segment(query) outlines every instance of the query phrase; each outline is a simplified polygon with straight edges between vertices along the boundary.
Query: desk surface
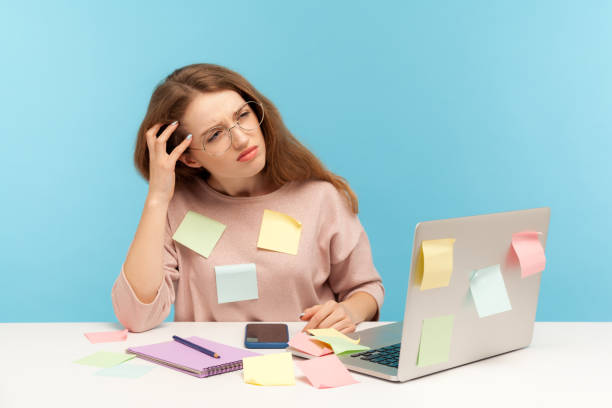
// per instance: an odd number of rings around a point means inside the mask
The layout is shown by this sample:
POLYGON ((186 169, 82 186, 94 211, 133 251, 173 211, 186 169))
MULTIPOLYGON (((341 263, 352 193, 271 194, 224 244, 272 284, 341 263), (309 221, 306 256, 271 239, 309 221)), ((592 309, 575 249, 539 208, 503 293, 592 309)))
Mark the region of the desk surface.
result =
MULTIPOLYGON (((77 359, 98 351, 124 351, 127 347, 169 340, 173 334, 186 337, 196 335, 241 347, 245 323, 166 323, 145 333, 130 333, 125 342, 92 344, 83 336, 85 332, 117 330, 120 326, 110 323, 0 323, 0 407, 36 407, 45 404, 71 406, 195 407, 230 406, 300 406, 315 408, 316 404, 349 406, 398 405, 404 407, 513 406, 611 406, 610 367, 612 360, 612 323, 536 323, 533 341, 530 347, 404 383, 395 383, 353 373, 359 384, 333 389, 314 389, 295 365, 296 385, 283 387, 259 387, 244 383, 241 371, 200 379, 138 359, 126 363, 153 365, 155 369, 140 378, 130 379, 94 376, 98 368, 72 363, 77 359)), ((304 323, 289 323, 290 335, 300 330, 304 323)), ((360 329, 383 323, 368 323, 360 325, 360 329)), ((278 350, 262 350, 264 354, 278 350)))

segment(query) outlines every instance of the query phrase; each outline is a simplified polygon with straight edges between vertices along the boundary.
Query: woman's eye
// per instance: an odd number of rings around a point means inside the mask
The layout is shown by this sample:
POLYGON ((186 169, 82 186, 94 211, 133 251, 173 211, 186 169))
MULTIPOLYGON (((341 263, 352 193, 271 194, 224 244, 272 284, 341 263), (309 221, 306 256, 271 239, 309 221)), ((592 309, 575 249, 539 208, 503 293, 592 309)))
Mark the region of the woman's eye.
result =
POLYGON ((219 135, 220 132, 218 131, 214 132, 207 140, 207 142, 211 142, 215 140, 216 140, 216 139, 219 135))
POLYGON ((243 118, 249 115, 251 113, 247 111, 246 111, 240 114, 240 118, 243 118))

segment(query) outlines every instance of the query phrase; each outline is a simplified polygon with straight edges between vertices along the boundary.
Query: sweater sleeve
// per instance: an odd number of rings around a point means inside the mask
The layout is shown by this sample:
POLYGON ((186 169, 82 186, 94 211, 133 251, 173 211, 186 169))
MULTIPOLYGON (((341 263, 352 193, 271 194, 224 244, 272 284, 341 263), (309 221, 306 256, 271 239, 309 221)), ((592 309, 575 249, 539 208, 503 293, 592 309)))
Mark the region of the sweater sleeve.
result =
POLYGON ((111 294, 112 302, 115 314, 123 326, 133 332, 141 332, 149 330, 160 324, 170 314, 171 306, 175 300, 175 285, 179 278, 177 255, 176 248, 171 236, 169 224, 166 224, 163 253, 163 260, 164 278, 157 292, 155 299, 150 303, 144 303, 139 300, 126 277, 123 264, 120 273, 114 284, 111 294))
POLYGON ((330 210, 334 217, 329 225, 331 230, 327 234, 330 238, 330 257, 331 265, 329 283, 336 296, 338 301, 343 301, 357 292, 366 292, 375 299, 378 309, 372 320, 378 320, 384 297, 384 289, 381 278, 374 265, 369 240, 365 231, 356 214, 348 207, 346 199, 334 188, 333 199, 328 202, 333 206, 330 210))

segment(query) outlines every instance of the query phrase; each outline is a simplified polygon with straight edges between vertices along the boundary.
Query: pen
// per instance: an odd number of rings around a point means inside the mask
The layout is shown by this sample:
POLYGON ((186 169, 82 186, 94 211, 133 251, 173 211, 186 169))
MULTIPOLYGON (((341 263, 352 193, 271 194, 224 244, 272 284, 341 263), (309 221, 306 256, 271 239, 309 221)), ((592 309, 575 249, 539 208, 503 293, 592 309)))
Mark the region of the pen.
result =
POLYGON ((173 339, 178 342, 184 345, 189 347, 206 354, 214 358, 220 358, 220 356, 216 353, 210 350, 198 345, 191 342, 175 335, 173 335, 173 339))

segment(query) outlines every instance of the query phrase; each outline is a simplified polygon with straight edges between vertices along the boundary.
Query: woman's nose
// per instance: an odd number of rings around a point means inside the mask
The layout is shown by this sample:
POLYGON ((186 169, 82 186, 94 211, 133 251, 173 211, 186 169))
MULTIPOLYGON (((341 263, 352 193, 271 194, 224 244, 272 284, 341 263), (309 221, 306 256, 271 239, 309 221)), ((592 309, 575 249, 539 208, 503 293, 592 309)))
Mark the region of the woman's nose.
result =
POLYGON ((240 150, 247 146, 249 142, 249 136, 243 131, 240 128, 236 127, 231 130, 232 136, 232 142, 233 146, 236 150, 240 150))

